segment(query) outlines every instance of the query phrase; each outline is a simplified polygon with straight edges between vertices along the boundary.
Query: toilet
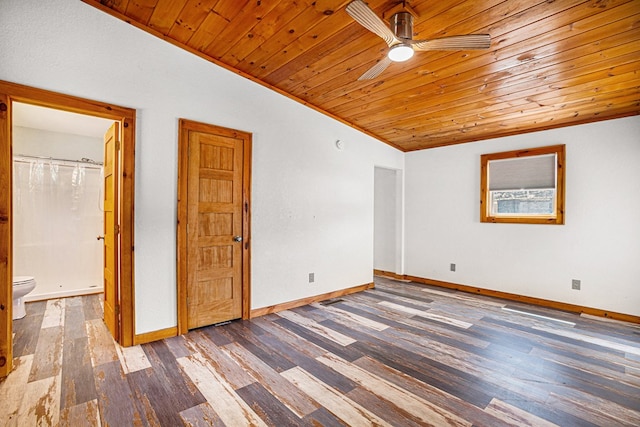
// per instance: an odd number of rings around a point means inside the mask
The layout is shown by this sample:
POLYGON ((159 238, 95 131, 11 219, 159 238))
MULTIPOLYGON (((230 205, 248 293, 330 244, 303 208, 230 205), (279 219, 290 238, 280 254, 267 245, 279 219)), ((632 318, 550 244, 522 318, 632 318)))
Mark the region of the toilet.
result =
POLYGON ((26 276, 15 276, 13 279, 13 314, 12 318, 15 320, 20 319, 26 316, 25 305, 23 299, 24 296, 33 291, 36 286, 36 282, 34 277, 26 276))

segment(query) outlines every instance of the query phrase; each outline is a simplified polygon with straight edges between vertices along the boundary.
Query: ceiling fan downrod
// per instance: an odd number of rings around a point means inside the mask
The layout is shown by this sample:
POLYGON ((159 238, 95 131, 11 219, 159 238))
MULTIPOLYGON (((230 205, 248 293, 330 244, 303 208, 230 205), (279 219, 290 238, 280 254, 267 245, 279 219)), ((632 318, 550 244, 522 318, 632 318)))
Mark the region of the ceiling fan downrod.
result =
POLYGON ((392 30, 396 37, 400 39, 411 40, 413 39, 413 16, 408 12, 398 12, 393 15, 390 20, 390 29, 392 30))

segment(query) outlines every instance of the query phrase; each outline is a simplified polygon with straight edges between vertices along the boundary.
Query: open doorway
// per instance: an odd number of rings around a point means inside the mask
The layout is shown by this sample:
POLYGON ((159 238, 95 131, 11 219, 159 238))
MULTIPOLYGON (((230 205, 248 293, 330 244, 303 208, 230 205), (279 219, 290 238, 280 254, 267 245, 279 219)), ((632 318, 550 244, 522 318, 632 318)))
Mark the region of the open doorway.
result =
POLYGON ((135 110, 1 81, 0 82, 0 187, 4 190, 0 196, 0 377, 5 376, 12 370, 12 320, 13 250, 14 226, 12 178, 14 133, 13 126, 15 104, 27 104, 98 117, 118 124, 119 134, 111 138, 114 156, 110 161, 116 163, 115 184, 112 188, 116 192, 117 204, 113 212, 117 219, 113 232, 117 237, 117 245, 116 258, 112 261, 117 267, 114 277, 114 290, 117 292, 113 314, 115 328, 112 332, 122 346, 134 345, 133 278, 133 208, 134 194, 133 190, 135 133, 135 110))
POLYGON ((374 270, 376 274, 394 277, 400 277, 404 274, 403 257, 403 210, 402 171, 383 167, 375 167, 374 176, 374 270))
MULTIPOLYGON (((23 297, 24 302, 47 300, 103 292, 103 229, 104 195, 103 182, 104 135, 113 124, 112 120, 33 105, 15 102, 12 115, 13 181, 13 277, 34 278, 35 288, 23 297)), ((14 321, 19 314, 14 308, 14 321)))

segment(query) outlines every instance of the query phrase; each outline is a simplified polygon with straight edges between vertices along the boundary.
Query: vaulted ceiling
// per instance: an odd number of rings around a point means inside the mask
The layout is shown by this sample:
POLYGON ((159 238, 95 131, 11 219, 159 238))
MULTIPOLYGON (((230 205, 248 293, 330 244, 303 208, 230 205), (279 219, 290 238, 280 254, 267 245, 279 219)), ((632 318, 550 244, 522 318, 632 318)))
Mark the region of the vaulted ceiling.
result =
MULTIPOLYGON (((417 52, 408 62, 394 63, 375 79, 358 81, 363 73, 385 57, 388 47, 384 40, 359 25, 345 10, 350 0, 83 0, 89 4, 198 55, 291 97, 404 151, 423 149, 640 114, 640 0, 410 0, 410 6, 417 15, 414 21, 414 39, 425 39, 468 34, 490 34, 491 46, 486 50, 417 52)), ((369 7, 381 18, 398 6, 399 0, 367 0, 369 7)))

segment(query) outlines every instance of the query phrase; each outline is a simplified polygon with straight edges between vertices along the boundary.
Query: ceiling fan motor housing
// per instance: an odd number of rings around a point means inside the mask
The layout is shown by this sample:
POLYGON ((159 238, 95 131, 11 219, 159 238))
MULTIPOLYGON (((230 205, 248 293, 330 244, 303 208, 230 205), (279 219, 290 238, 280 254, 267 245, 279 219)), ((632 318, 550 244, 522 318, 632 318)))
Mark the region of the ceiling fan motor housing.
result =
POLYGON ((408 12, 399 12, 391 16, 390 23, 390 28, 398 39, 407 39, 411 40, 413 37, 413 16, 408 12))

